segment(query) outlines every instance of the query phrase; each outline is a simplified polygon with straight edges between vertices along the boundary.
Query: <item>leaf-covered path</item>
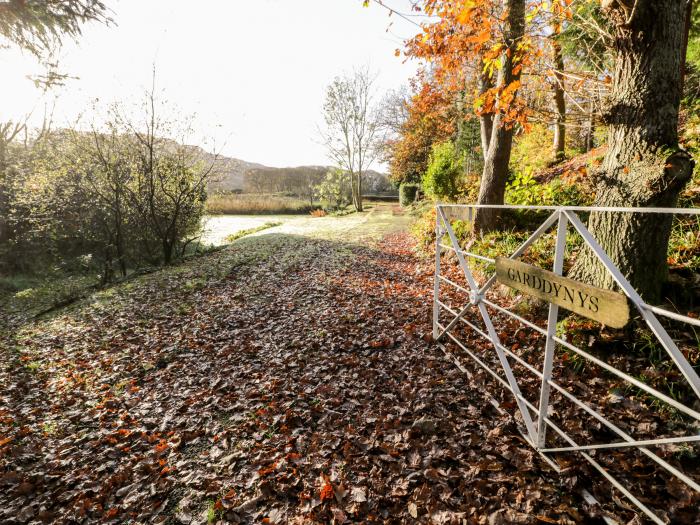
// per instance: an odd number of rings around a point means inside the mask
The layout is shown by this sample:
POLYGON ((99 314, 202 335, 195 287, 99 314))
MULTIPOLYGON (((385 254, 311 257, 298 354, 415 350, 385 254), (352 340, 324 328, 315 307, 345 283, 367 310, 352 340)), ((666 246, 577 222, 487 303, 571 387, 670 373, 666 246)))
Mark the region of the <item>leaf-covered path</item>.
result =
POLYGON ((239 241, 231 247, 92 296, 90 300, 23 325, 3 338, 0 402, 0 523, 205 523, 211 521, 255 523, 493 523, 580 522, 590 511, 521 439, 512 420, 499 414, 476 387, 429 343, 432 267, 413 255, 407 235, 394 232, 373 246, 286 235, 268 235, 239 241))

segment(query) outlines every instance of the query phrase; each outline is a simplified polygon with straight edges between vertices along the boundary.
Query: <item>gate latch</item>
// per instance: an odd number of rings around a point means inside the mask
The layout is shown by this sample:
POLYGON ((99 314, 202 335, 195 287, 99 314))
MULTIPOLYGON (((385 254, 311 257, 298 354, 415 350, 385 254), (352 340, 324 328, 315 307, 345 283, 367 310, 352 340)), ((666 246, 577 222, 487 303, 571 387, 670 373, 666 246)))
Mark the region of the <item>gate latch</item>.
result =
POLYGON ((475 305, 476 305, 481 302, 482 298, 482 296, 475 290, 473 290, 469 292, 469 298, 470 304, 475 305))

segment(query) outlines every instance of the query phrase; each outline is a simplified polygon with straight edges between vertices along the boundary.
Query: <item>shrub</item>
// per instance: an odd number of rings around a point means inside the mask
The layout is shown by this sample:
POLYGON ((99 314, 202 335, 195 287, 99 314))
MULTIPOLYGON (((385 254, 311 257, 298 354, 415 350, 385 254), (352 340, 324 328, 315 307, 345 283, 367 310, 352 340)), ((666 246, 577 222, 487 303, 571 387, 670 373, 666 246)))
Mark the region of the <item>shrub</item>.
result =
POLYGON ((460 179, 463 172, 463 164, 456 152, 453 143, 449 141, 434 145, 432 151, 428 168, 422 180, 425 193, 433 199, 454 201, 459 193, 460 179))
POLYGON ((418 250, 426 254, 430 253, 435 249, 434 245, 435 241, 436 212, 435 207, 431 207, 419 216, 410 226, 410 232, 416 241, 418 250))
POLYGON ((505 199, 506 203, 516 205, 539 206, 553 205, 568 206, 582 206, 589 205, 592 200, 592 194, 583 190, 577 183, 556 179, 544 184, 538 182, 531 174, 530 169, 523 172, 517 172, 507 185, 505 199))
POLYGON ((189 243, 198 236, 206 198, 205 188, 212 168, 195 149, 164 140, 138 141, 132 134, 120 133, 112 126, 107 133, 86 134, 70 130, 61 130, 46 134, 26 148, 13 146, 7 153, 13 171, 0 173, 0 231, 0 268, 23 272, 42 271, 50 265, 72 274, 86 267, 99 272, 103 284, 112 281, 118 272, 125 278, 130 269, 169 262, 182 256, 189 243), (152 165, 145 164, 141 159, 151 159, 152 165))
MULTIPOLYGON (((554 134, 552 129, 542 124, 535 124, 529 132, 517 136, 513 146, 511 157, 510 166, 514 171, 528 171, 535 172, 550 166, 554 160, 552 148, 554 134)), ((574 157, 579 151, 573 146, 574 136, 572 133, 567 133, 566 158, 574 157)))
POLYGON ((404 207, 408 206, 413 203, 416 199, 417 195, 420 185, 416 183, 401 183, 399 190, 399 197, 400 205, 404 207))
POLYGON ((331 169, 325 175, 324 179, 314 186, 314 194, 325 204, 325 208, 330 211, 341 209, 350 203, 352 198, 350 179, 349 175, 339 169, 331 169))

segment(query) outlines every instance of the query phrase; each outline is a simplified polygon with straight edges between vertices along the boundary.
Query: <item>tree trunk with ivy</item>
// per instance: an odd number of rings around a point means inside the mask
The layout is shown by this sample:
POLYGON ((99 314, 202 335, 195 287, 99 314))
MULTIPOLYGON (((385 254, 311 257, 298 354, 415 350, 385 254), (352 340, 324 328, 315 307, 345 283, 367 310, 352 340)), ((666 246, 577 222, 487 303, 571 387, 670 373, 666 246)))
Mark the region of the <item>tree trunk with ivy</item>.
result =
MULTIPOLYGON (((488 140, 488 151, 485 155, 485 162, 480 186, 478 204, 503 204, 511 154, 514 130, 511 123, 504 122, 504 112, 498 111, 493 119, 490 140, 488 140)), ((504 37, 505 48, 502 58, 503 63, 498 75, 497 86, 501 89, 505 88, 518 81, 520 77, 520 67, 516 67, 517 47, 524 36, 525 22, 525 0, 506 0, 506 27, 504 37)), ((474 230, 481 234, 487 233, 497 229, 500 216, 498 209, 478 208, 474 221, 474 230)), ((485 122, 482 117, 482 138, 485 122)))
MULTIPOLYGON (((685 23, 685 0, 638 0, 631 2, 616 0, 603 0, 603 8, 614 27, 616 62, 611 96, 603 117, 608 127, 608 149, 600 169, 596 174, 596 191, 595 206, 640 207, 675 207, 680 193, 691 178, 694 162, 687 152, 679 148, 677 127, 680 100, 683 27, 685 23)), ((620 270, 647 302, 660 300, 661 288, 668 276, 667 252, 672 222, 671 215, 598 212, 591 214, 587 225, 590 231, 620 270)), ((583 249, 570 274, 575 278, 605 288, 615 288, 613 278, 589 249, 583 249)))

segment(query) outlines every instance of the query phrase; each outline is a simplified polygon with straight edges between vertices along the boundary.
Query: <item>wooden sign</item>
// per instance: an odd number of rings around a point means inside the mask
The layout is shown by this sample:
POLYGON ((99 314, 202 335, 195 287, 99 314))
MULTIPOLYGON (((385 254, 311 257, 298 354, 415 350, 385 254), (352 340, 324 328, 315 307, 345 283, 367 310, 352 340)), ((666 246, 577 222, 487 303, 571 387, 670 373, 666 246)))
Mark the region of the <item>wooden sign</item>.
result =
POLYGON ((496 261, 496 272, 498 281, 510 287, 543 300, 557 305, 587 318, 592 319, 612 328, 623 328, 629 320, 629 309, 627 299, 625 295, 591 286, 565 277, 559 276, 554 273, 519 261, 497 256, 496 261))
POLYGON ((450 222, 457 220, 468 222, 472 221, 475 210, 466 207, 456 206, 447 206, 442 209, 446 219, 450 222))

